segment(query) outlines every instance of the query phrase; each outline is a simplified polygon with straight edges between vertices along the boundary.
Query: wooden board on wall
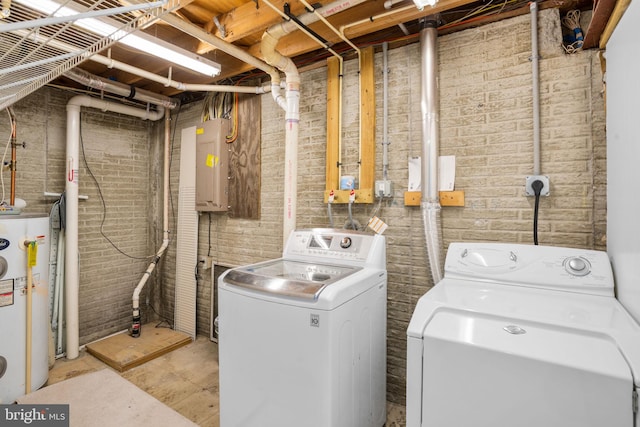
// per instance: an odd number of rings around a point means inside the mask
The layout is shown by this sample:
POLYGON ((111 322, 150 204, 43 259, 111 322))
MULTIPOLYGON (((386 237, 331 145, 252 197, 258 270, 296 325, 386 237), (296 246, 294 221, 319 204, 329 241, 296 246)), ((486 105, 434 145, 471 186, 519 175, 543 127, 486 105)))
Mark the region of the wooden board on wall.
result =
POLYGON ((229 216, 236 218, 260 219, 261 161, 261 108, 260 97, 252 94, 239 94, 238 101, 238 137, 231 145, 230 157, 229 184, 229 216))

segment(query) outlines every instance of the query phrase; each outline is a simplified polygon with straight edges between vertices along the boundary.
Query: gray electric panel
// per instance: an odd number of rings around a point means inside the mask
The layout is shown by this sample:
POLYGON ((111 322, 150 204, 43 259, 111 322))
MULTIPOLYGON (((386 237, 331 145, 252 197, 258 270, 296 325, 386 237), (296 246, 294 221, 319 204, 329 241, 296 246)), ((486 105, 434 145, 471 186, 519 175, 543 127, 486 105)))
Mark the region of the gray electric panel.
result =
POLYGON ((203 123, 196 128, 196 211, 228 211, 229 159, 229 147, 226 141, 226 137, 229 133, 230 121, 226 119, 216 118, 203 123))

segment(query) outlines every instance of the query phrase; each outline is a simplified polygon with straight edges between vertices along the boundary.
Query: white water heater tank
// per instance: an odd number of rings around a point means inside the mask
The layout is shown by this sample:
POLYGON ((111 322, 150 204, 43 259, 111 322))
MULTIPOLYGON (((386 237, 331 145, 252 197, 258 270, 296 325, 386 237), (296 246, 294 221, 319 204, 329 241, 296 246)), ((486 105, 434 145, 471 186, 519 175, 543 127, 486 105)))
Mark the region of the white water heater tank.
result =
POLYGON ((36 265, 32 269, 33 280, 32 284, 31 349, 30 390, 37 390, 48 380, 48 343, 49 319, 48 310, 49 232, 49 221, 48 216, 27 214, 0 216, 0 404, 10 404, 27 391, 27 266, 27 252, 24 241, 35 241, 37 245, 36 265))

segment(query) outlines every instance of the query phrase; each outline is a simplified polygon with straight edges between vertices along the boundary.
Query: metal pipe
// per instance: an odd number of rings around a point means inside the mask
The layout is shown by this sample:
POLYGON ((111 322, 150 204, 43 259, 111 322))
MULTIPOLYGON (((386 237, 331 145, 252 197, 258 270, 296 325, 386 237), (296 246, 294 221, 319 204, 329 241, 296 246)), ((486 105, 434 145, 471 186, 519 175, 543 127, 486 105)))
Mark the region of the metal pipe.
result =
POLYGON ((388 43, 384 41, 383 46, 383 179, 388 181, 388 167, 389 163, 388 154, 388 147, 389 143, 388 138, 388 70, 388 43))
POLYGON ((437 20, 428 18, 420 34, 422 67, 421 80, 422 143, 421 194, 421 205, 428 261, 432 279, 434 285, 442 279, 444 262, 440 216, 441 207, 439 201, 437 168, 439 151, 439 133, 437 57, 437 20))
POLYGON ((171 98, 129 85, 114 81, 94 75, 78 68, 74 68, 64 73, 65 76, 79 83, 99 90, 113 93, 140 101, 157 105, 161 105, 166 108, 171 109, 175 108, 179 105, 179 101, 171 98))

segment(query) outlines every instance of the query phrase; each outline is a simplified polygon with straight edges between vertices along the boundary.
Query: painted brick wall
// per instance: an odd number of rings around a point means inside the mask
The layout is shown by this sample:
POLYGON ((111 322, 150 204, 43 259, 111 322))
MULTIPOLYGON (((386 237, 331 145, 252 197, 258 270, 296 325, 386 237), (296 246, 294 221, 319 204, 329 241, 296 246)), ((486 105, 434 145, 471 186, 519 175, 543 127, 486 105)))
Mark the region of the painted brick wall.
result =
MULTIPOLYGON (((439 38, 440 110, 441 154, 457 156, 457 189, 466 191, 466 207, 442 209, 444 243, 461 240, 531 243, 532 199, 524 197, 524 177, 532 172, 532 132, 529 16, 523 16, 439 38)), ((546 10, 540 13, 541 72, 542 172, 551 178, 551 197, 542 199, 540 211, 540 243, 606 249, 606 186, 604 118, 600 64, 594 51, 565 55, 561 49, 558 11, 546 10)), ((403 207, 403 194, 407 187, 407 159, 420 154, 419 47, 414 44, 389 51, 389 176, 394 184, 394 198, 381 204, 378 214, 387 224, 389 288, 388 309, 388 400, 404 402, 406 328, 417 300, 432 286, 427 270, 421 211, 414 207, 403 207)), ((125 251, 140 257, 155 252, 162 236, 160 159, 161 123, 154 126, 137 119, 89 110, 83 114, 83 135, 89 164, 101 185, 109 208, 104 230, 125 251)), ((284 114, 266 94, 262 98, 262 179, 260 220, 235 219, 219 214, 200 216, 199 255, 211 253, 217 266, 234 266, 279 257, 282 250, 282 205, 284 142, 284 114)), ((117 253, 100 235, 102 208, 97 192, 83 163, 81 170, 80 193, 89 195, 89 201, 80 203, 81 260, 81 339, 83 343, 129 327, 131 293, 148 262, 128 259, 117 253)), ((54 89, 44 89, 15 105, 19 123, 19 141, 27 140, 28 150, 19 150, 18 195, 28 201, 30 212, 47 212, 52 202, 41 197, 44 190, 61 191, 64 181, 65 104, 71 95, 54 89)), ((322 68, 302 72, 298 183, 298 227, 323 227, 329 225, 323 200, 326 127, 326 70, 322 68)), ((357 175, 357 64, 353 61, 345 62, 344 173, 357 175)), ((173 318, 175 270, 175 239, 159 269, 162 286, 156 287, 152 279, 146 289, 165 317, 173 318)), ((171 170, 173 205, 177 210, 180 129, 198 124, 201 106, 193 103, 173 113, 175 128, 171 170)), ((198 332, 209 334, 211 278, 209 271, 201 271, 198 290, 198 332)), ((382 55, 376 54, 377 138, 377 178, 382 178, 382 55)), ((355 205, 354 217, 365 224, 375 206, 355 205)), ((341 226, 347 218, 346 206, 334 206, 335 226, 341 226)), ((0 134, 8 134, 8 121, 0 120, 0 134)))
MULTIPOLYGON (((532 243, 533 198, 524 197, 525 176, 533 173, 532 112, 529 15, 439 37, 439 70, 441 154, 457 156, 457 189, 465 191, 467 206, 442 208, 443 241, 487 241, 532 243)), ((604 109, 599 61, 593 51, 567 55, 562 51, 558 10, 540 11, 541 172, 551 178, 551 196, 540 201, 539 241, 543 244, 605 249, 606 201, 604 109)), ((388 400, 404 402, 406 329, 416 302, 432 285, 427 266, 421 211, 414 207, 404 207, 403 194, 407 187, 409 157, 420 155, 420 46, 414 44, 389 51, 389 176, 394 184, 394 199, 383 202, 378 214, 387 224, 389 288, 388 309, 388 400)), ((284 143, 284 116, 268 95, 262 97, 262 208, 260 221, 233 220, 223 215, 213 215, 211 227, 215 263, 232 266, 280 256, 284 143)), ((298 177, 298 227, 328 227, 328 218, 323 200, 326 127, 326 69, 321 68, 302 72, 298 177)), ((347 60, 344 75, 345 98, 343 140, 343 174, 358 175, 357 63, 347 60)), ((377 178, 382 178, 382 55, 376 54, 377 138, 377 178)), ((204 288, 198 302, 206 305, 199 312, 199 332, 208 333, 209 274, 203 277, 204 288)), ((355 205, 354 217, 364 225, 375 206, 355 205)), ((347 219, 346 206, 333 206, 334 225, 341 227, 347 219)), ((207 251, 208 217, 200 225, 200 252, 207 251)), ((192 116, 199 107, 189 106, 192 116)))
MULTIPOLYGON (((150 231, 151 227, 149 187, 151 165, 150 150, 151 125, 139 119, 83 108, 81 120, 81 132, 86 160, 99 183, 107 206, 107 214, 103 231, 121 250, 136 257, 145 257, 154 251, 150 231)), ((88 200, 79 202, 80 292, 79 320, 81 345, 131 326, 131 295, 148 261, 141 259, 130 259, 120 254, 103 238, 100 231, 103 212, 103 207, 95 184, 88 174, 81 152, 79 194, 89 196, 88 200)), ((43 197, 45 191, 59 193, 63 191, 65 179, 66 105, 73 94, 50 88, 44 88, 18 102, 14 107, 18 125, 17 139, 19 143, 26 142, 26 149, 18 148, 16 194, 27 202, 26 212, 49 213, 54 199, 43 197)), ((9 135, 9 118, 4 111, 0 121, 0 134, 5 142, 9 135)), ((10 173, 6 170, 3 174, 8 199, 10 173)), ((141 300, 144 304, 146 291, 141 300)))

